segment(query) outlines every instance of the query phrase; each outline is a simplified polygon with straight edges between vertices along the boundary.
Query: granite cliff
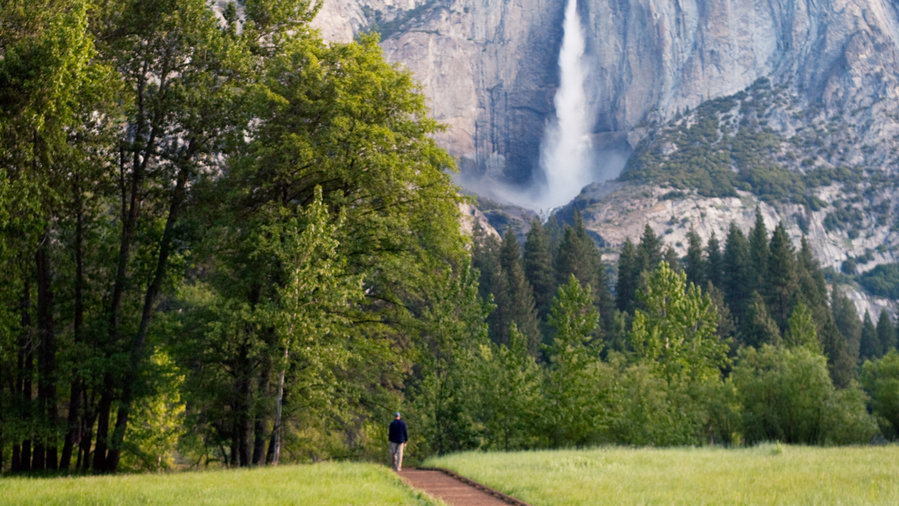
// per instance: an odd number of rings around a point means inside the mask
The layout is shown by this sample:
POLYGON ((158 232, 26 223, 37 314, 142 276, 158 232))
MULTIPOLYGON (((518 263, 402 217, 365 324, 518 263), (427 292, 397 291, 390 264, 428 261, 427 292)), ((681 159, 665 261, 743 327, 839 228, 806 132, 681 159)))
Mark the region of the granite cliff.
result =
MULTIPOLYGON (((743 224, 759 205, 771 222, 784 221, 795 237, 806 234, 824 264, 838 269, 849 260, 862 270, 897 259, 899 213, 892 203, 899 192, 896 174, 899 161, 899 4, 893 0, 578 0, 586 41, 588 111, 593 119, 592 139, 596 154, 593 169, 597 183, 616 178, 624 170, 623 182, 587 188, 574 204, 586 211, 590 227, 614 247, 625 235, 649 224, 674 245, 684 229, 692 225, 705 237, 732 220, 743 224)), ((545 126, 553 114, 553 96, 559 80, 558 58, 564 2, 544 0, 327 0, 316 22, 328 38, 346 39, 363 30, 379 29, 387 58, 407 66, 421 82, 436 117, 449 126, 439 140, 460 162, 460 182, 474 192, 501 199, 507 191, 539 180, 538 157, 545 126)))

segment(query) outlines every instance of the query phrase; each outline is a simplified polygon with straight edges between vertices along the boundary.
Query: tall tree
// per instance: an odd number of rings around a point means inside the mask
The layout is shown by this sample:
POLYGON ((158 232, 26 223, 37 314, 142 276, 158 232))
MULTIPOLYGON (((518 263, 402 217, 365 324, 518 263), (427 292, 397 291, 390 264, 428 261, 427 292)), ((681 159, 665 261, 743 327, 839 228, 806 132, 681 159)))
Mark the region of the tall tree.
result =
POLYGON ((549 234, 539 220, 533 219, 525 242, 523 255, 525 276, 530 283, 533 289, 536 308, 541 319, 547 317, 554 296, 556 285, 551 246, 549 234))
POLYGON ((723 261, 720 244, 715 233, 713 231, 705 247, 705 278, 712 284, 720 289, 722 288, 723 268, 723 261))
POLYGON ((647 224, 644 229, 641 239, 637 247, 637 261, 641 272, 655 270, 659 264, 663 259, 662 242, 651 227, 647 224))
POLYGON ((703 259, 703 249, 702 240, 692 227, 687 235, 688 245, 686 256, 684 262, 684 270, 687 276, 687 282, 692 283, 698 286, 705 286, 708 278, 706 276, 706 265, 703 259))
POLYGON ((763 299, 757 292, 753 292, 751 297, 750 302, 739 327, 739 336, 740 340, 744 345, 758 348, 765 344, 776 345, 781 344, 781 332, 777 323, 770 315, 763 299))
POLYGON ((788 322, 787 329, 784 335, 784 344, 788 347, 805 347, 820 355, 824 351, 818 338, 817 329, 812 312, 806 307, 804 303, 800 302, 795 306, 788 322))
POLYGON ((565 283, 570 276, 574 275, 582 286, 590 288, 594 303, 601 314, 605 323, 612 318, 613 304, 604 265, 599 251, 595 243, 586 230, 580 213, 576 211, 573 225, 565 228, 556 257, 556 275, 559 286, 565 283))
POLYGON ((497 331, 501 342, 508 343, 511 324, 515 323, 518 329, 527 339, 529 351, 535 355, 538 351, 538 347, 542 340, 539 333, 538 322, 532 287, 525 276, 519 246, 514 232, 510 227, 503 238, 500 250, 500 264, 502 280, 496 295, 497 313, 499 317, 496 321, 498 327, 497 331))
POLYGON ((861 362, 879 357, 881 353, 881 347, 876 328, 871 319, 869 311, 865 311, 862 321, 862 325, 860 333, 860 344, 859 359, 861 362))
POLYGON ((821 340, 832 380, 835 386, 839 388, 844 388, 850 385, 855 376, 857 356, 852 354, 849 341, 841 329, 837 319, 849 320, 842 323, 850 332, 854 332, 854 327, 858 326, 857 317, 853 307, 850 312, 851 303, 842 294, 836 286, 831 293, 831 311, 825 320, 820 332, 821 340), (837 306, 839 306, 841 315, 837 316, 837 306), (853 325, 853 318, 857 319, 853 325))
POLYGON ((627 238, 620 252, 618 264, 618 272, 615 292, 616 298, 616 305, 619 310, 626 313, 632 313, 635 307, 637 290, 639 285, 640 266, 638 261, 636 248, 629 238, 627 238))
POLYGON ((597 364, 602 343, 593 337, 599 321, 599 313, 595 308, 591 291, 579 283, 575 275, 570 274, 567 283, 560 286, 551 311, 550 321, 556 331, 552 344, 548 349, 549 365, 546 388, 547 401, 554 408, 544 412, 548 435, 553 445, 582 444, 595 439, 597 430, 602 424, 600 406, 596 401, 597 364))
POLYGON ((677 273, 663 261, 648 277, 646 286, 640 291, 641 307, 636 310, 630 337, 632 346, 639 360, 654 368, 670 384, 681 380, 700 381, 719 378, 722 370, 728 363, 728 343, 720 339, 717 333, 718 314, 709 296, 693 284, 687 285, 685 273, 677 273))
POLYGON ((126 83, 127 125, 119 142, 119 184, 118 251, 114 258, 114 276, 110 284, 106 317, 108 321, 107 354, 110 367, 105 371, 98 409, 98 423, 93 463, 95 471, 116 471, 131 410, 140 386, 140 371, 146 361, 149 329, 166 281, 172 276, 171 257, 177 254, 179 225, 192 190, 207 175, 200 169, 219 148, 229 123, 229 104, 234 94, 233 69, 228 67, 228 40, 212 11, 201 0, 178 1, 158 0, 126 4, 122 10, 102 11, 116 20, 112 26, 99 26, 102 56, 116 66, 126 83), (130 304, 139 308, 132 314, 130 304))
POLYGON ((88 27, 88 3, 78 0, 41 0, 34 2, 9 1, 0 6, 0 191, 4 197, 0 206, 0 229, 3 233, 4 247, 0 249, 0 271, 4 272, 0 319, 3 350, 18 348, 15 366, 0 370, 0 390, 9 385, 10 407, 22 416, 21 430, 0 430, 13 441, 13 467, 17 470, 54 470, 59 466, 58 433, 66 431, 59 414, 61 381, 68 376, 67 365, 59 363, 59 350, 70 345, 68 312, 60 308, 58 293, 70 290, 68 273, 73 269, 60 249, 68 217, 80 192, 103 192, 86 177, 84 168, 91 153, 100 153, 104 147, 93 142, 105 129, 107 107, 101 103, 116 81, 107 68, 97 62, 94 41, 88 27))
POLYGON ((346 307, 362 298, 362 279, 358 276, 345 276, 346 259, 339 255, 339 229, 342 225, 342 217, 333 224, 323 203, 320 187, 316 187, 314 199, 299 218, 290 218, 285 222, 273 224, 269 229, 272 256, 278 260, 284 272, 285 283, 278 289, 277 305, 272 308, 272 320, 277 334, 276 349, 279 355, 272 434, 272 464, 279 464, 282 445, 282 417, 285 394, 285 381, 289 366, 293 363, 300 364, 301 375, 293 380, 293 388, 306 389, 308 385, 322 384, 334 387, 338 381, 321 381, 335 370, 346 365, 346 357, 350 350, 344 349, 350 321, 346 307))
POLYGON ((769 250, 769 243, 768 232, 760 208, 757 206, 755 210, 755 220, 753 225, 748 234, 749 266, 749 289, 758 291, 762 294, 770 255, 769 250))
MULTIPOLYGON (((209 334, 227 344, 212 352, 196 353, 196 347, 185 347, 177 356, 198 372, 211 375, 206 381, 186 381, 198 411, 187 414, 192 421, 216 420, 198 427, 221 448, 227 465, 251 465, 274 460, 279 441, 273 441, 277 428, 321 435, 340 431, 352 447, 372 421, 374 407, 396 402, 396 390, 407 382, 426 392, 432 392, 406 376, 434 370, 411 368, 423 345, 457 329, 452 294, 460 291, 477 298, 476 270, 468 270, 459 223, 460 198, 447 173, 452 161, 429 137, 439 126, 427 117, 424 103, 409 75, 385 63, 375 38, 367 37, 353 43, 327 45, 305 29, 280 35, 278 50, 265 60, 259 81, 243 99, 253 119, 249 136, 240 136, 220 178, 207 187, 207 199, 221 204, 197 221, 205 254, 195 290, 202 294, 189 313, 212 329, 209 334), (342 215, 336 257, 346 259, 342 276, 364 278, 363 299, 343 309, 342 317, 353 324, 341 347, 329 347, 344 357, 316 382, 305 381, 320 361, 304 361, 306 356, 283 345, 285 332, 266 317, 268 308, 280 306, 291 268, 272 261, 267 234, 316 201, 315 187, 321 187, 322 206, 335 222, 342 215), (460 276, 465 279, 465 290, 458 286, 460 276), (215 404, 204 400, 214 394, 215 404), (279 421, 278 398, 283 409, 279 421)), ((309 338, 307 328, 293 337, 293 344, 309 338)), ((316 451, 326 452, 322 442, 316 451)))
POLYGON ((795 256, 792 245, 782 223, 779 223, 772 234, 770 245, 767 249, 769 253, 763 278, 763 287, 765 299, 772 317, 782 331, 786 329, 788 320, 797 301, 799 293, 799 284, 795 256))
POLYGON ((896 329, 887 311, 882 310, 878 319, 876 330, 879 346, 879 356, 883 356, 891 350, 896 348, 896 329))
POLYGON ((742 322, 753 293, 750 280, 750 268, 749 245, 745 236, 734 223, 731 223, 726 239, 723 258, 723 265, 722 290, 724 294, 724 299, 730 309, 738 326, 742 322))

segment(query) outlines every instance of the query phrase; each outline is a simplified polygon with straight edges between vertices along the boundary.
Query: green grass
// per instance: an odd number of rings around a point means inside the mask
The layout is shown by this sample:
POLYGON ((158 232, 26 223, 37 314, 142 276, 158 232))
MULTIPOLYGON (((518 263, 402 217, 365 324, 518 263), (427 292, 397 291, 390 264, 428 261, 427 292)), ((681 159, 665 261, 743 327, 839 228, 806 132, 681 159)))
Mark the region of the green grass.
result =
POLYGON ((373 464, 351 463, 324 463, 318 464, 255 469, 181 473, 59 478, 0 478, 0 504, 33 505, 79 505, 182 504, 190 506, 209 504, 235 504, 372 505, 398 504, 407 505, 438 505, 426 495, 408 488, 388 467, 373 464))
POLYGON ((785 446, 771 444, 747 449, 640 449, 606 448, 587 450, 521 452, 511 453, 462 453, 428 460, 424 464, 448 468, 534 505, 635 504, 899 504, 899 446, 820 448, 785 446))

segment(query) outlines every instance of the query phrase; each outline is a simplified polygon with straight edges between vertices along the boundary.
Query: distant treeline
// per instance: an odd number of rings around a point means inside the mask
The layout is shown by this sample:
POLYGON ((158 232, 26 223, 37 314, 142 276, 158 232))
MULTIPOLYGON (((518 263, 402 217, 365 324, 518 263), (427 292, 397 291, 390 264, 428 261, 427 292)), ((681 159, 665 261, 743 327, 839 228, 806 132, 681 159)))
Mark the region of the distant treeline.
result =
POLYGON ((481 233, 476 239, 472 262, 480 269, 480 295, 496 305, 489 317, 491 344, 472 350, 459 349, 457 391, 446 396, 445 419, 435 423, 436 452, 475 447, 511 449, 606 444, 657 445, 746 444, 773 440, 802 444, 864 443, 897 438, 899 407, 892 392, 899 376, 896 328, 888 313, 860 318, 852 302, 836 288, 828 289, 823 273, 804 239, 797 250, 780 224, 770 234, 759 214, 747 234, 732 224, 722 245, 714 234, 705 244, 691 231, 686 257, 680 258, 647 227, 638 242, 626 241, 616 267, 606 266, 578 215, 571 225, 533 223, 522 248, 511 230, 500 239, 481 233))

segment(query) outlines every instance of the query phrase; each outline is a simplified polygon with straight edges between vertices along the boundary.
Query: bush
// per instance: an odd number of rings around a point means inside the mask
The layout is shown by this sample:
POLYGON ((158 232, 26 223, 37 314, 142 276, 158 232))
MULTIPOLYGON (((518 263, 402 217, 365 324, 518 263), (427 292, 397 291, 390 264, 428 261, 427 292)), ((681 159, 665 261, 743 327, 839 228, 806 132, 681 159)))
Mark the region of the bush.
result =
POLYGON ((747 444, 776 440, 794 444, 853 443, 868 442, 877 430, 865 409, 863 395, 856 387, 839 392, 835 390, 828 374, 826 359, 823 355, 804 348, 787 349, 766 345, 759 349, 749 348, 741 349, 738 361, 731 376, 742 410, 743 434, 747 444))
POLYGON ((883 433, 888 439, 895 440, 899 437, 899 352, 892 350, 879 360, 865 362, 862 369, 861 380, 863 386, 870 398, 871 409, 883 433))

